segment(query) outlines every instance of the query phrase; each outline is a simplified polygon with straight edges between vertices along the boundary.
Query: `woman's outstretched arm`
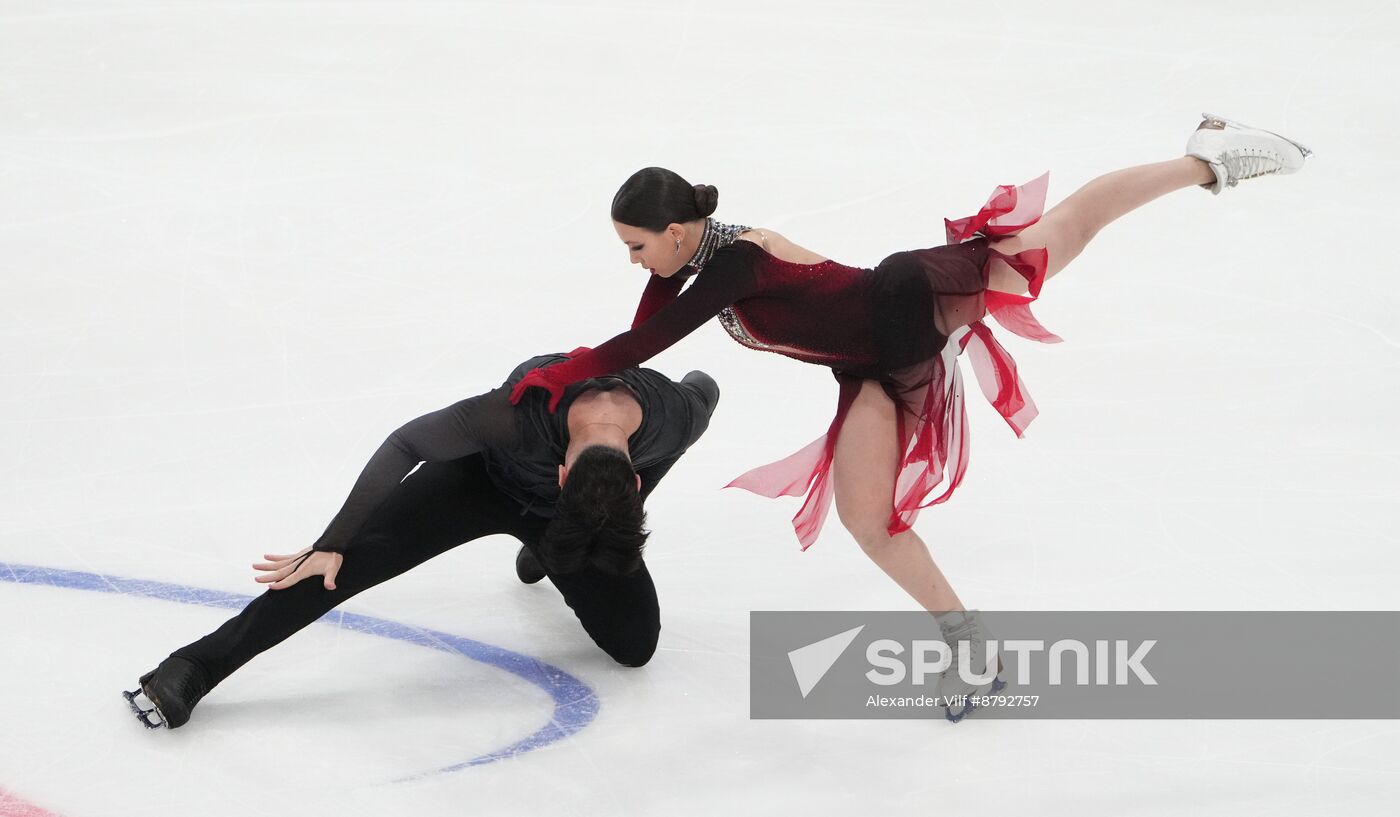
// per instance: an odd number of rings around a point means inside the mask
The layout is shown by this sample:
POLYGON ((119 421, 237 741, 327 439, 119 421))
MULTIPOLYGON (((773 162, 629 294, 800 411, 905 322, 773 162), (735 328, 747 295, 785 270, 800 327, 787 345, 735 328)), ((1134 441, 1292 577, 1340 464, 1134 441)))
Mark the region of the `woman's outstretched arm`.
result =
POLYGON ((662 308, 674 301, 680 293, 685 281, 679 274, 667 277, 652 274, 644 290, 631 326, 637 328, 662 308))
POLYGON ((510 396, 512 403, 518 402, 530 386, 544 388, 551 394, 549 409, 555 410, 566 386, 575 382, 639 365, 692 332, 727 306, 753 294, 758 288, 751 252, 759 252, 750 242, 737 242, 733 246, 719 251, 691 286, 636 327, 618 335, 599 346, 560 363, 529 372, 515 387, 510 396), (755 248, 749 251, 737 249, 740 244, 755 248))

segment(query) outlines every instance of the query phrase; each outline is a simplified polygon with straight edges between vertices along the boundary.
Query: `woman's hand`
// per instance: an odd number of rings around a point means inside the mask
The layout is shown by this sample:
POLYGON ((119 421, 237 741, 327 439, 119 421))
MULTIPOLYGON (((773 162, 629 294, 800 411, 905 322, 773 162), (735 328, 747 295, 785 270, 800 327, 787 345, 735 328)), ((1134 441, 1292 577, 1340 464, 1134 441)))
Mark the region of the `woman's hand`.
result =
POLYGON ((255 577, 255 581, 262 583, 271 583, 271 589, 278 590, 293 586, 304 579, 313 576, 324 576, 323 585, 326 590, 336 590, 335 578, 343 562, 343 554, 326 551, 314 551, 309 547, 298 553, 284 556, 265 554, 266 562, 253 564, 254 569, 266 571, 265 575, 255 577))
POLYGON ((550 394, 548 409, 551 413, 555 412, 563 395, 565 386, 551 379, 548 368, 536 368, 527 373, 514 387, 510 395, 510 402, 517 405, 529 387, 538 387, 547 390, 550 394))

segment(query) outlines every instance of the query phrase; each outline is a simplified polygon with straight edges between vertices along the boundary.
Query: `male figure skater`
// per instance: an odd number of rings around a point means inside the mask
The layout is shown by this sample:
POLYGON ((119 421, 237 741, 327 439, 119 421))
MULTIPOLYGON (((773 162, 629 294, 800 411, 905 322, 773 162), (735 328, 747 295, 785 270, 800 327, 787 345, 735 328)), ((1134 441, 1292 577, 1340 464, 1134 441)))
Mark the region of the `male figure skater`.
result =
POLYGON ((705 432, 720 395, 714 379, 695 370, 676 383, 653 369, 635 368, 571 385, 555 414, 545 407, 550 396, 537 389, 515 406, 508 399, 513 386, 531 369, 556 363, 575 353, 538 356, 522 362, 498 388, 412 420, 389 435, 360 474, 345 504, 313 546, 290 556, 265 555, 269 561, 255 565, 270 588, 216 631, 176 651, 140 679, 139 690, 123 693, 141 721, 151 728, 183 726, 199 699, 246 662, 311 623, 348 598, 467 541, 492 534, 511 534, 523 543, 516 562, 517 575, 526 583, 549 577, 595 642, 613 659, 626 666, 643 666, 655 651, 660 627, 656 590, 641 556, 646 537, 643 502, 681 455, 705 432))

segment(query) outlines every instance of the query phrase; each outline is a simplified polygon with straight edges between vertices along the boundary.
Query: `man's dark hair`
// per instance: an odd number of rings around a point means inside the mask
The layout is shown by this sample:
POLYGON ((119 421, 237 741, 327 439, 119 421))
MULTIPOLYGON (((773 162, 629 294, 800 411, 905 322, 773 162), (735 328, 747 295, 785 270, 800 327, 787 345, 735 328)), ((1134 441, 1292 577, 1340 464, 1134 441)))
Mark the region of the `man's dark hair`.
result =
POLYGON ((642 551, 650 532, 643 529, 646 516, 636 482, 636 474, 628 457, 617 448, 593 444, 582 450, 575 459, 561 489, 555 517, 545 529, 539 547, 541 560, 554 572, 569 573, 591 566, 611 575, 625 575, 636 571, 642 565, 642 551))

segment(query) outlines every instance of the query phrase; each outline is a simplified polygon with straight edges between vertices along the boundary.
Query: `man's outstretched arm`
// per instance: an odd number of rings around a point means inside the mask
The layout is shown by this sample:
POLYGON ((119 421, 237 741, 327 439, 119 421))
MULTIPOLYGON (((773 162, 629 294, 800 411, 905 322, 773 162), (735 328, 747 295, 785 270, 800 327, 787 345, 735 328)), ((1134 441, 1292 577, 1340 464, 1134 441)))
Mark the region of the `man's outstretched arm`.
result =
POLYGON ((517 434, 507 385, 483 394, 463 400, 410 421, 391 433, 373 454, 356 481, 342 507, 313 546, 313 550, 342 553, 364 523, 402 480, 421 462, 437 462, 461 458, 478 452, 489 446, 506 446, 517 434))

